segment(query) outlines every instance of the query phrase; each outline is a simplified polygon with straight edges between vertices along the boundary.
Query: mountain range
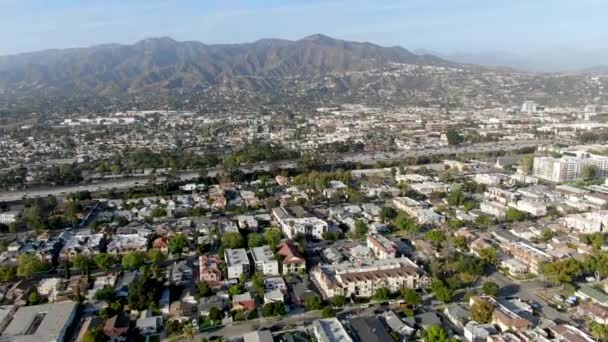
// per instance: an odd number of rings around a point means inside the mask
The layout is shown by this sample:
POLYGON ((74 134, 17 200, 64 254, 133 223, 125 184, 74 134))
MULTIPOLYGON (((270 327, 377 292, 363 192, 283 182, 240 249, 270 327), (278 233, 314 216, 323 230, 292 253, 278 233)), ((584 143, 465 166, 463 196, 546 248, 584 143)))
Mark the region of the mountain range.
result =
POLYGON ((209 45, 192 41, 179 42, 169 38, 146 39, 130 45, 107 44, 84 48, 50 50, 0 57, 0 117, 24 115, 33 112, 45 113, 94 112, 116 110, 122 108, 156 108, 161 105, 176 108, 195 108, 213 111, 232 103, 243 102, 251 105, 308 103, 314 105, 345 102, 360 102, 395 105, 432 105, 465 108, 518 105, 525 99, 537 100, 545 104, 583 104, 592 101, 602 101, 606 95, 589 84, 585 75, 534 74, 500 67, 481 67, 473 64, 453 62, 427 53, 414 53, 401 47, 383 47, 371 43, 344 41, 317 34, 297 40, 263 39, 252 43, 209 45))

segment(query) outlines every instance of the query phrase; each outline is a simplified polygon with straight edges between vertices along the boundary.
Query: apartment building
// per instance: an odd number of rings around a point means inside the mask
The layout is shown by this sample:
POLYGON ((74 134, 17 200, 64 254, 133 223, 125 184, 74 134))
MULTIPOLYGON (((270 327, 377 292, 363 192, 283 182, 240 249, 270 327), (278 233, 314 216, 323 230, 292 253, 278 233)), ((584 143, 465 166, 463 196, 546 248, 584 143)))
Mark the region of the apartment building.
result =
POLYGON ((377 259, 391 259, 396 258, 397 254, 397 247, 396 243, 381 235, 377 234, 371 234, 367 236, 367 247, 371 249, 377 259))
POLYGON ((228 279, 238 279, 242 273, 248 275, 250 272, 250 265, 248 257, 245 249, 241 248, 239 249, 225 249, 224 254, 225 261, 227 268, 227 273, 228 279))
POLYGON ((504 218, 508 209, 508 207, 498 202, 490 201, 484 201, 480 203, 480 210, 485 214, 493 216, 500 219, 504 218))
POLYGON ((599 232, 605 232, 608 228, 608 210, 600 210, 602 211, 597 211, 579 214, 573 214, 565 216, 563 220, 565 226, 570 229, 575 230, 581 233, 589 234, 599 232))
POLYGON ((202 282, 206 282, 212 287, 217 287, 221 286, 222 280, 222 276, 221 271, 219 266, 221 261, 216 258, 211 256, 200 255, 199 260, 199 280, 202 282))
POLYGON ((554 260, 552 256, 537 248, 523 242, 519 241, 506 244, 502 246, 504 251, 515 259, 528 267, 529 271, 538 274, 541 270, 541 265, 546 262, 550 262, 554 260))
POLYGON ((548 157, 535 157, 533 171, 535 176, 542 179, 554 182, 564 182, 580 180, 584 169, 590 166, 594 168, 596 177, 604 177, 608 176, 608 157, 593 155, 586 153, 577 153, 577 157, 565 156, 560 158, 548 157))
POLYGON ((420 267, 408 258, 402 257, 402 258, 374 260, 364 265, 349 263, 345 263, 337 265, 318 265, 311 270, 311 278, 315 283, 322 294, 324 298, 330 298, 334 296, 339 295, 346 297, 354 296, 359 297, 371 297, 379 288, 385 288, 391 292, 396 292, 404 287, 417 288, 426 286, 430 282, 429 278, 420 267))
POLYGON ((509 203, 509 206, 530 214, 530 215, 538 217, 547 215, 547 206, 543 203, 535 202, 527 200, 520 200, 518 201, 509 203))
POLYGON ((317 320, 313 322, 313 329, 314 335, 318 341, 323 342, 331 342, 336 341, 347 342, 351 342, 353 341, 343 326, 338 319, 334 317, 335 318, 330 318, 317 320))
POLYGON ((303 272, 306 268, 306 263, 305 259, 301 256, 296 247, 289 241, 283 241, 278 247, 277 255, 282 256, 282 270, 283 274, 296 273, 303 272))
POLYGON ((272 209, 273 216, 280 226, 283 232, 289 239, 293 239, 296 235, 301 234, 317 239, 323 239, 323 234, 328 231, 328 223, 323 220, 313 216, 307 212, 301 207, 292 207, 290 208, 279 207, 272 209))
POLYGON ((250 250, 250 253, 252 257, 254 267, 256 272, 260 272, 265 275, 279 275, 279 266, 277 261, 269 246, 261 246, 259 247, 255 247, 250 250))

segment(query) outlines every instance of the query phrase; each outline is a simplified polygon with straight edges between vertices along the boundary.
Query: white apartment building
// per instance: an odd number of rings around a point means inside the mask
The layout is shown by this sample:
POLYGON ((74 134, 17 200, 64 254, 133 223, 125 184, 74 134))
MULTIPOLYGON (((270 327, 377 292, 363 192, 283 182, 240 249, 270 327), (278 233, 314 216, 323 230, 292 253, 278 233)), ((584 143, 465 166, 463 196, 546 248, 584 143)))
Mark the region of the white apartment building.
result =
POLYGON ((303 217, 293 217, 284 207, 280 207, 272 209, 272 214, 279 224, 283 232, 289 239, 293 239, 296 235, 301 234, 318 239, 323 239, 323 234, 328 231, 328 223, 323 220, 313 216, 303 217))
POLYGON ((547 207, 545 204, 538 202, 534 202, 526 200, 519 200, 521 201, 513 202, 509 203, 509 207, 510 206, 524 212, 528 213, 533 216, 539 217, 547 215, 547 207))
POLYGON ((256 272, 260 272, 266 275, 279 275, 279 269, 278 262, 271 250, 269 246, 262 246, 258 247, 253 247, 250 251, 255 269, 256 272))
POLYGON ((606 232, 608 229, 608 210, 604 210, 600 211, 596 211, 587 213, 569 215, 564 217, 564 224, 567 228, 578 231, 578 232, 588 234, 599 232, 606 232))
POLYGON ((238 279, 242 273, 248 275, 250 272, 250 265, 248 257, 245 249, 241 248, 239 249, 225 249, 224 254, 225 262, 227 266, 227 271, 228 279, 238 279))
POLYGON ((495 217, 500 219, 504 218, 507 210, 508 210, 507 206, 504 205, 500 203, 491 201, 484 201, 480 203, 480 210, 485 214, 487 214, 495 217))
POLYGON ((429 278, 420 267, 408 258, 403 257, 392 259, 374 260, 364 265, 349 263, 344 263, 336 265, 317 265, 311 271, 311 278, 315 283, 325 299, 340 295, 346 297, 354 296, 359 297, 372 297, 378 289, 385 288, 391 292, 398 292, 402 287, 417 288, 427 286, 430 280, 429 278))
POLYGON ((581 180, 583 170, 587 167, 594 167, 596 173, 595 177, 604 177, 608 176, 608 157, 585 154, 579 154, 578 158, 567 156, 561 158, 547 157, 535 157, 533 170, 536 177, 553 182, 564 182, 581 180))

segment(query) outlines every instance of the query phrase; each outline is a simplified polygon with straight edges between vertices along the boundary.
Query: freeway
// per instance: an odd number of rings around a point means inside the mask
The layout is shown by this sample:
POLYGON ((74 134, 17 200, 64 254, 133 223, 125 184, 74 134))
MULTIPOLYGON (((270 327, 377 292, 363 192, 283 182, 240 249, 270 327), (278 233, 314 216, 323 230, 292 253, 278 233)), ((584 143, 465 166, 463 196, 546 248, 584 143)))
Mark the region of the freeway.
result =
MULTIPOLYGON (((443 147, 419 150, 380 152, 349 153, 337 155, 333 154, 322 155, 322 159, 327 163, 355 163, 372 164, 378 161, 396 161, 414 157, 418 157, 470 153, 485 153, 497 151, 512 151, 524 148, 536 147, 547 142, 543 140, 524 140, 515 142, 484 143, 471 145, 443 147)), ((45 197, 50 195, 58 197, 64 197, 71 193, 82 191, 96 192, 114 190, 118 191, 140 186, 148 182, 148 177, 132 177, 120 179, 79 185, 52 187, 14 191, 0 192, 0 202, 10 202, 19 201, 25 198, 45 197)), ((293 161, 280 161, 278 162, 263 162, 240 166, 243 172, 264 171, 269 171, 275 168, 287 169, 296 167, 297 163, 293 161)), ((183 181, 196 180, 199 176, 199 171, 184 171, 179 174, 179 178, 183 181)), ((207 170, 209 176, 214 176, 221 171, 220 166, 207 170)), ((162 182, 165 178, 157 176, 157 182, 162 182)))

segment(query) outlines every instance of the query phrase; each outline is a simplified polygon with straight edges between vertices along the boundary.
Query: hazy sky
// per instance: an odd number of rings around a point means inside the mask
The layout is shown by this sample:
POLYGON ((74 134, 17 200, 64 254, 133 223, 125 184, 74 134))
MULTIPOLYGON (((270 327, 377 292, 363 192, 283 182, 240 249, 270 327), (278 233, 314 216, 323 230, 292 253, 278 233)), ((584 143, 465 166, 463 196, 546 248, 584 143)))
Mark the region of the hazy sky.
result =
POLYGON ((606 20, 608 1, 604 0, 346 0, 267 0, 245 1, 217 0, 213 1, 197 0, 172 1, 161 0, 0 0, 0 55, 51 48, 78 47, 110 42, 131 43, 143 38, 169 36, 178 40, 196 40, 208 43, 226 43, 245 42, 269 37, 295 39, 314 33, 322 33, 339 38, 370 41, 383 45, 400 45, 410 49, 426 49, 446 52, 461 51, 502 51, 521 52, 550 48, 591 49, 608 45, 608 24, 606 20))

